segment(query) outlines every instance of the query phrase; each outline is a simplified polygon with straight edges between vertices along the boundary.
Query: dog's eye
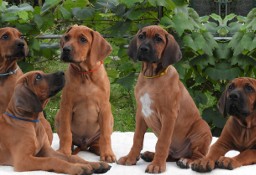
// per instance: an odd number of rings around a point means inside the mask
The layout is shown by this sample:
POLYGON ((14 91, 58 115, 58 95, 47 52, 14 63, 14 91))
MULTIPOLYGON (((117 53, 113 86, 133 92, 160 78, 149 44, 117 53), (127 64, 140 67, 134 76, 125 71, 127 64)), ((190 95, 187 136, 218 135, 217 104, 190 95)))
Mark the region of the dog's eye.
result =
POLYGON ((145 39, 144 38, 144 36, 145 35, 142 34, 138 35, 138 38, 141 40, 145 39))
POLYGON ((248 92, 253 92, 254 90, 254 89, 251 85, 247 84, 246 83, 245 90, 248 92))
POLYGON ((164 40, 160 37, 158 36, 154 39, 158 42, 162 42, 164 40))
POLYGON ((64 36, 64 40, 67 41, 69 40, 69 36, 65 35, 67 36, 64 36))
POLYGON ((41 80, 42 79, 42 75, 41 74, 37 74, 36 76, 36 80, 41 80))
POLYGON ((88 40, 84 37, 81 37, 80 40, 82 43, 86 43, 87 41, 88 40))
POLYGON ((5 34, 3 35, 2 35, 1 39, 6 40, 10 37, 6 34, 5 34))
POLYGON ((228 90, 233 90, 235 88, 234 84, 232 84, 228 86, 228 90))
POLYGON ((24 37, 23 34, 22 36, 21 34, 20 39, 22 39, 23 41, 24 37))

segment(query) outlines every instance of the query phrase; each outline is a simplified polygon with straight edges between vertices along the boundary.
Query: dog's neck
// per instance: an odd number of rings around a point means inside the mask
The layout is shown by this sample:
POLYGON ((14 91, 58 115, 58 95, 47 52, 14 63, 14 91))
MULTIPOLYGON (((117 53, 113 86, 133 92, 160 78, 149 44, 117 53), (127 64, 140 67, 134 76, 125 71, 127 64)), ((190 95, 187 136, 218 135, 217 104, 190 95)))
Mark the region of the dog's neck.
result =
POLYGON ((0 66, 0 74, 4 74, 9 72, 14 71, 16 70, 18 66, 16 61, 5 61, 1 63, 0 66))
POLYGON ((21 109, 16 108, 13 102, 11 100, 6 110, 7 113, 17 117, 20 118, 27 120, 38 120, 39 114, 41 112, 28 112, 21 109))
POLYGON ((96 75, 97 75, 97 73, 101 67, 102 65, 103 67, 103 61, 99 61, 95 64, 96 65, 88 66, 88 64, 82 63, 70 63, 70 64, 69 68, 71 72, 77 76, 78 75, 79 75, 83 78, 93 77, 91 76, 96 75))
POLYGON ((242 120, 237 117, 233 116, 234 120, 241 126, 244 128, 250 129, 251 128, 256 127, 256 112, 251 113, 253 114, 249 114, 251 115, 247 117, 242 120))
POLYGON ((143 62, 142 65, 142 71, 141 71, 145 78, 146 77, 150 77, 148 78, 154 77, 158 77, 162 75, 160 74, 166 70, 167 69, 163 67, 162 64, 163 63, 153 63, 143 62))

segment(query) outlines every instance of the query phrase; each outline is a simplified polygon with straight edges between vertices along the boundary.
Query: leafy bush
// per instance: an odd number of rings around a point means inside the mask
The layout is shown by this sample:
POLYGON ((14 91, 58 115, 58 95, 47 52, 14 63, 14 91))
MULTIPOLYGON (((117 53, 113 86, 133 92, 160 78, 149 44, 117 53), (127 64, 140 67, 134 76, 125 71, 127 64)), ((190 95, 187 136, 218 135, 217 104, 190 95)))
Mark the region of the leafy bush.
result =
MULTIPOLYGON (((148 25, 157 24, 162 26, 175 36, 181 47, 183 54, 183 59, 175 65, 180 75, 180 78, 188 89, 200 110, 204 119, 208 122, 212 129, 214 135, 218 136, 225 123, 226 119, 221 116, 216 108, 216 104, 225 86, 229 80, 239 76, 255 76, 255 51, 256 9, 252 9, 247 17, 238 16, 234 14, 230 14, 223 19, 219 16, 215 14, 201 17, 192 8, 188 7, 188 1, 186 0, 108 0, 94 0, 90 1, 86 0, 46 0, 42 6, 32 6, 28 3, 16 5, 9 4, 5 1, 0 1, 0 22, 1 26, 13 26, 17 28, 25 34, 29 44, 30 50, 30 56, 20 64, 24 71, 35 69, 42 69, 46 71, 52 71, 58 69, 65 69, 66 65, 59 61, 58 37, 65 31, 68 26, 75 24, 80 24, 85 25, 98 31, 111 43, 114 49, 112 54, 105 60, 105 64, 111 83, 111 96, 112 108, 115 119, 115 130, 130 131, 134 130, 134 120, 136 104, 133 95, 133 89, 141 64, 132 62, 127 56, 126 52, 128 43, 131 39, 141 27, 148 25), (163 12, 162 16, 159 12, 163 12)), ((59 95, 53 99, 47 110, 52 121, 58 107, 59 95)))

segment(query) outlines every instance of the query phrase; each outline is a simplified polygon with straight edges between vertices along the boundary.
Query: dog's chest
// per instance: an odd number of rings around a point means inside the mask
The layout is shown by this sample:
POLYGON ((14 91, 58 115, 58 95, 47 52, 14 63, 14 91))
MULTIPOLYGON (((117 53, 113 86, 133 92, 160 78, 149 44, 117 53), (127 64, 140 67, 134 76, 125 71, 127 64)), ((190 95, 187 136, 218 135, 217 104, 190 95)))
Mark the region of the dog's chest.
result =
POLYGON ((151 116, 154 112, 152 108, 152 106, 154 102, 152 98, 151 98, 149 93, 145 93, 141 95, 139 99, 139 100, 141 104, 141 112, 143 115, 143 116, 147 118, 151 116))

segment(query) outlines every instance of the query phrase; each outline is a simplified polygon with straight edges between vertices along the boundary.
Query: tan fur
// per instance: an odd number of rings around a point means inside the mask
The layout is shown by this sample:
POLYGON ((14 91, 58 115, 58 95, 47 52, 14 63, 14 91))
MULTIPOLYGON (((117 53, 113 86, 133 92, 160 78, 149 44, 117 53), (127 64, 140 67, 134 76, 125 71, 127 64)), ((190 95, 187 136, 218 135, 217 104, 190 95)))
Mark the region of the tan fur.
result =
POLYGON ((111 106, 109 101, 110 93, 110 83, 102 61, 109 55, 112 49, 108 42, 97 32, 84 26, 77 26, 77 25, 70 28, 64 35, 61 40, 62 56, 63 61, 70 62, 69 67, 65 74, 66 80, 66 84, 63 90, 60 108, 59 112, 57 114, 55 123, 56 123, 57 132, 60 138, 60 146, 59 151, 67 155, 71 155, 71 145, 73 144, 78 146, 83 150, 89 150, 97 154, 99 154, 102 161, 113 162, 115 161, 115 156, 111 147, 111 136, 113 125, 113 118, 111 110, 111 106), (98 135, 99 132, 99 138, 93 139, 92 143, 86 146, 79 142, 81 142, 92 138, 98 135), (87 39, 85 43, 81 42, 81 38, 87 39), (65 48, 70 49, 70 52, 66 53, 65 48), (78 71, 83 71, 88 73, 82 74, 78 71), (91 73, 90 70, 94 70, 91 73))
MULTIPOLYGON (((245 86, 250 85, 254 90, 250 93, 246 93, 247 101, 243 101, 244 105, 248 109, 250 113, 243 119, 234 115, 230 116, 226 123, 218 140, 211 147, 209 152, 205 158, 195 161, 192 166, 193 170, 201 172, 207 172, 212 170, 216 167, 226 169, 234 169, 241 166, 248 165, 256 163, 256 153, 255 149, 256 143, 256 115, 255 111, 256 93, 256 79, 243 77, 234 79, 230 84, 234 84, 235 89, 243 93, 245 89, 245 86), (240 154, 232 158, 224 157, 226 153, 231 150, 235 150, 240 151, 240 154)), ((229 97, 230 91, 227 86, 219 102, 219 108, 221 112, 224 112, 226 103, 225 100, 229 97)))
MULTIPOLYGON (((0 125, 1 129, 0 133, 0 165, 9 165, 14 166, 15 171, 30 171, 41 170, 78 175, 79 174, 90 174, 94 172, 106 172, 110 167, 104 163, 98 163, 88 162, 76 156, 67 156, 53 150, 50 145, 48 139, 44 126, 41 122, 35 123, 14 119, 5 114, 0 117, 0 125)), ((47 100, 52 93, 56 93, 64 86, 64 74, 60 72, 53 74, 45 74, 40 71, 34 71, 24 74, 18 81, 12 97, 7 109, 7 112, 20 118, 34 120, 39 118, 39 114, 43 109, 47 100), (40 80, 36 79, 38 74, 43 75, 40 80)))
POLYGON ((181 58, 181 53, 178 45, 172 36, 158 26, 149 26, 140 30, 131 42, 128 53, 133 59, 137 59, 140 54, 141 48, 152 48, 143 54, 150 53, 149 56, 141 57, 142 65, 142 69, 135 88, 135 95, 137 104, 136 121, 136 127, 134 136, 133 145, 128 155, 119 159, 117 163, 124 165, 135 165, 143 147, 143 138, 147 128, 151 128, 158 138, 154 153, 150 152, 146 152, 142 154, 142 158, 147 161, 152 161, 147 167, 146 172, 151 173, 160 173, 166 171, 166 160, 179 161, 179 165, 184 168, 188 166, 195 160, 202 157, 207 153, 211 140, 211 134, 209 126, 202 119, 196 106, 188 92, 180 80, 176 70, 171 64, 176 62, 181 58), (150 100, 150 107, 151 113, 143 112, 143 105, 145 105, 144 110, 148 110, 143 101, 146 93, 150 100), (156 41, 157 36, 161 38, 161 41, 157 42, 156 41), (148 61, 142 60, 147 58, 148 61), (156 59, 153 61, 149 59, 156 59))
MULTIPOLYGON (((14 74, 6 76, 0 76, 0 114, 2 114, 6 109, 13 93, 15 85, 17 80, 23 73, 21 69, 19 67, 17 63, 17 60, 27 56, 28 52, 28 47, 26 42, 22 37, 22 35, 17 29, 9 27, 4 27, 6 28, 0 28, 0 74, 7 73, 7 72, 16 70, 18 68, 17 72, 14 74), (18 52, 17 44, 19 43, 23 43, 24 44, 24 48, 22 49, 24 54, 23 56, 19 55, 16 55, 18 52), (7 35, 8 38, 4 39, 4 35, 7 35)), ((43 124, 48 135, 48 137, 51 144, 52 142, 53 137, 52 135, 52 131, 51 127, 49 123, 45 118, 43 113, 40 113, 40 119, 43 124)))

